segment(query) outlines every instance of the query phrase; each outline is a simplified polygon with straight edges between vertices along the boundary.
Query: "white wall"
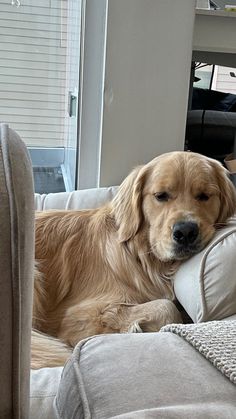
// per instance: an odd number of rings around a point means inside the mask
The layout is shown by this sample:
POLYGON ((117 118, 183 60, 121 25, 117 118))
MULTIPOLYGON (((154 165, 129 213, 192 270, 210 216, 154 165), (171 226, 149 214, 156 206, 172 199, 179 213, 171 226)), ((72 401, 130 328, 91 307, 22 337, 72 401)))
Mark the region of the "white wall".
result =
POLYGON ((148 161, 157 155, 172 150, 183 150, 188 95, 195 9, 195 0, 108 0, 107 38, 105 76, 105 92, 102 134, 100 175, 99 182, 100 186, 119 184, 122 180, 135 165, 148 161))

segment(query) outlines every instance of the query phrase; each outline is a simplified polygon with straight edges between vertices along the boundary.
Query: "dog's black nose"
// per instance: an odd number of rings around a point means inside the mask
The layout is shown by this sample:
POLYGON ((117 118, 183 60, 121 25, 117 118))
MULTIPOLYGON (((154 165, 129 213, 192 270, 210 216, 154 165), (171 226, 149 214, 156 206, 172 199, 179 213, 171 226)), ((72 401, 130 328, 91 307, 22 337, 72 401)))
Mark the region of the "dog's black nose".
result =
POLYGON ((194 243, 198 236, 199 232, 199 228, 197 224, 197 223, 191 221, 188 221, 184 222, 177 222, 173 227, 173 238, 175 242, 181 245, 186 246, 194 243))

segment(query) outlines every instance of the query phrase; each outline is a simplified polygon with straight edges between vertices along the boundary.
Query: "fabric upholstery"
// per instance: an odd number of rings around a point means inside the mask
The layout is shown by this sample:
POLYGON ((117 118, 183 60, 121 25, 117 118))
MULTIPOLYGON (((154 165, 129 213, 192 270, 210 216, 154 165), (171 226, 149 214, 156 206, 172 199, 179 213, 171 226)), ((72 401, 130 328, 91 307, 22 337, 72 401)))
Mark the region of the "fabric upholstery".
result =
POLYGON ((236 231, 236 218, 232 218, 227 226, 217 232, 214 238, 204 250, 187 261, 182 265, 176 274, 174 280, 174 285, 176 296, 179 301, 194 322, 200 322, 214 320, 220 320, 236 314, 236 290, 235 267, 236 231))
POLYGON ((33 179, 30 159, 26 147, 17 134, 10 129, 4 124, 0 124, 0 131, 0 229, 1 233, 0 248, 0 268, 1 272, 0 279, 0 325, 0 362, 1 366, 0 383, 0 419, 27 419, 28 415, 29 401, 30 344, 32 302, 34 231, 34 208, 33 179))
POLYGON ((147 418, 212 419, 233 418, 236 410, 236 387, 189 344, 178 336, 167 333, 106 335, 91 338, 83 342, 76 347, 72 357, 66 365, 64 369, 55 402, 58 419, 74 419, 91 418, 95 419, 118 418, 147 418))
MULTIPOLYGON (((149 334, 101 336, 89 339, 77 347, 71 360, 66 365, 60 382, 58 378, 58 373, 55 369, 39 371, 37 376, 32 373, 31 402, 31 419, 42 418, 41 414, 59 419, 94 418, 123 418, 182 418, 217 419, 234 417, 236 405, 235 398, 235 387, 218 371, 193 348, 179 337, 166 333, 164 337, 159 334, 149 334), (54 404, 55 411, 51 408, 58 384, 59 388, 54 404)), ((203 252, 183 264, 176 276, 174 282, 178 299, 195 322, 210 318, 223 318, 228 315, 230 320, 236 317, 235 300, 234 261, 236 233, 236 220, 232 219, 229 225, 218 232, 213 240, 203 252)), ((35 195, 35 208, 39 210, 60 209, 78 209, 95 208, 112 199, 118 188, 114 187, 44 195, 35 195)))
POLYGON ((171 332, 176 334, 184 339, 192 345, 197 350, 223 374, 232 382, 236 385, 236 321, 232 320, 214 321, 195 324, 173 324, 167 325, 161 328, 161 332, 171 332))
POLYGON ((56 419, 56 415, 55 410, 53 404, 57 391, 60 381, 62 371, 63 367, 55 367, 51 368, 42 368, 38 370, 31 370, 30 389, 30 419, 56 419))
POLYGON ((104 204, 112 199, 117 191, 117 187, 108 187, 106 188, 96 188, 92 189, 75 191, 71 192, 53 193, 46 195, 35 194, 35 210, 63 209, 70 210, 83 209, 87 209, 96 208, 104 204))
MULTIPOLYGON (((59 418, 142 418, 146 417, 179 418, 232 418, 236 408, 235 387, 227 380, 191 347, 177 336, 167 333, 163 334, 106 335, 89 339, 77 346, 71 359, 65 367, 60 385, 61 369, 46 369, 31 374, 31 419, 53 417, 54 413, 59 418), (59 388, 55 401, 55 412, 52 405, 58 384, 59 388)), ((5 125, 0 125, 0 225, 1 233, 0 250, 1 282, 0 305, 1 315, 0 348, 1 375, 0 419, 17 418, 28 419, 28 411, 31 314, 32 306, 34 215, 33 188, 31 163, 26 148, 18 136, 5 125)), ((230 225, 217 234, 213 242, 199 255, 184 264, 175 280, 176 292, 180 301, 188 312, 199 321, 207 316, 235 316, 235 286, 233 279, 233 247, 235 250, 235 237, 236 223, 233 219, 230 225)), ((37 209, 65 208, 71 209, 96 207, 110 200, 116 192, 116 188, 103 188, 99 190, 80 191, 44 196, 35 195, 35 204, 37 209)))

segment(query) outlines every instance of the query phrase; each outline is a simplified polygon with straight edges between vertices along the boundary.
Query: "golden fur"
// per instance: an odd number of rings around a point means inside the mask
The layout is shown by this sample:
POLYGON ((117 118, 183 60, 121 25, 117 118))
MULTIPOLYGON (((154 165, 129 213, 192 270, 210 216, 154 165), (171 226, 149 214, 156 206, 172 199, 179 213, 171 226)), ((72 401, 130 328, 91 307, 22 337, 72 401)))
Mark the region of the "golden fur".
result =
POLYGON ((47 211, 36 214, 36 261, 33 326, 37 330, 58 339, 53 340, 34 332, 32 344, 32 364, 33 368, 64 363, 72 347, 80 340, 89 336, 102 333, 145 331, 157 331, 164 325, 171 322, 181 322, 181 317, 173 302, 174 296, 171 278, 181 262, 203 248, 213 236, 216 227, 226 222, 227 218, 234 214, 236 203, 235 192, 224 168, 216 161, 194 153, 184 152, 174 152, 159 156, 146 165, 136 168, 122 183, 113 201, 98 209, 78 211, 47 211), (186 224, 192 231, 183 239, 181 230, 186 224))

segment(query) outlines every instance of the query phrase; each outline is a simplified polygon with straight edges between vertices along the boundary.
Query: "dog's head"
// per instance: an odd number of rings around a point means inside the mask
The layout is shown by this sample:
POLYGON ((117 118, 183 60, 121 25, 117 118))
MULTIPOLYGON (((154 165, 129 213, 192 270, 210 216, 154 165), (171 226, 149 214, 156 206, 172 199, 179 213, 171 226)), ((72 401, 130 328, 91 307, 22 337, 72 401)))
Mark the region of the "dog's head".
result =
POLYGON ((136 168, 122 183, 116 196, 113 201, 114 214, 117 226, 120 241, 124 242, 133 238, 141 231, 146 231, 150 245, 150 249, 155 256, 164 261, 184 259, 202 250, 212 237, 218 224, 226 223, 227 218, 233 215, 236 209, 236 196, 234 187, 229 179, 226 169, 217 161, 195 153, 187 152, 173 152, 164 154, 156 158, 146 165, 136 168))

